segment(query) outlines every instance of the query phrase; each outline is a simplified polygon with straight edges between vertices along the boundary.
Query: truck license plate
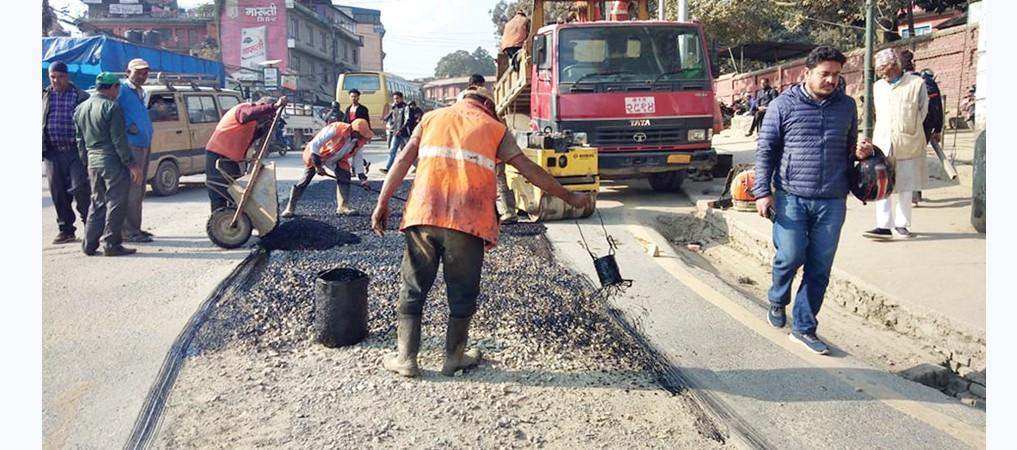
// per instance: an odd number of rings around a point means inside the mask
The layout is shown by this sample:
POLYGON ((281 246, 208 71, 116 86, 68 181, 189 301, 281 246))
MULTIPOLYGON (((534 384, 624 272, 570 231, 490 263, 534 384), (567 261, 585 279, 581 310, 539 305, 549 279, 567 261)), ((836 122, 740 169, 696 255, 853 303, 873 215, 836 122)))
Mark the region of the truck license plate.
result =
POLYGON ((655 113, 655 97, 625 97, 625 106, 626 114, 644 114, 655 113))

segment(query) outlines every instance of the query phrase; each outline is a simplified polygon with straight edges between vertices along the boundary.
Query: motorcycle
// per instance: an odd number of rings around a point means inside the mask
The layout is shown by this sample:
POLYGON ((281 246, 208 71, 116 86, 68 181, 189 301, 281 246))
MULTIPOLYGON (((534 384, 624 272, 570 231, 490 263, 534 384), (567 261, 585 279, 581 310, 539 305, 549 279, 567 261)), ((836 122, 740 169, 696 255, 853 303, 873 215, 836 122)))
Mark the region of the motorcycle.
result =
POLYGON ((272 140, 269 145, 269 150, 278 153, 280 157, 285 156, 293 147, 292 139, 284 133, 284 129, 286 122, 280 117, 272 140))
POLYGON ((971 85, 967 94, 962 101, 961 107, 963 120, 967 123, 969 129, 973 129, 975 124, 975 106, 976 100, 975 95, 976 89, 976 85, 971 85))

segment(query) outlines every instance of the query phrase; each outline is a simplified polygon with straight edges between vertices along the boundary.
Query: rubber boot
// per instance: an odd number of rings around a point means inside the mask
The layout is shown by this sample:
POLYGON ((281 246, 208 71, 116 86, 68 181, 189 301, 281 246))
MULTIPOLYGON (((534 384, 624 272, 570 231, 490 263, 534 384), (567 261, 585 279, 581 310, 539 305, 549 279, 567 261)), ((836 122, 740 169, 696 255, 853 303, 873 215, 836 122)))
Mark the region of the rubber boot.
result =
POLYGON ((458 370, 467 368, 475 365, 481 360, 481 353, 476 349, 472 349, 466 350, 469 329, 471 321, 471 317, 461 318, 450 317, 448 323, 446 345, 445 349, 446 353, 446 357, 441 371, 442 375, 449 376, 453 376, 458 370))
POLYGON ((416 377, 419 373, 417 357, 420 348, 422 316, 400 315, 397 324, 398 349, 397 353, 391 353, 383 357, 383 367, 387 370, 394 372, 405 377, 416 377))
POLYGON ((304 190, 294 185, 291 189, 290 194, 287 205, 285 209, 281 214, 282 217, 287 218, 293 217, 295 214, 295 210, 304 190))
POLYGON ((355 215, 356 211, 348 207, 348 200, 350 197, 350 185, 349 181, 344 183, 338 183, 336 191, 336 196, 337 206, 336 213, 340 215, 355 215))

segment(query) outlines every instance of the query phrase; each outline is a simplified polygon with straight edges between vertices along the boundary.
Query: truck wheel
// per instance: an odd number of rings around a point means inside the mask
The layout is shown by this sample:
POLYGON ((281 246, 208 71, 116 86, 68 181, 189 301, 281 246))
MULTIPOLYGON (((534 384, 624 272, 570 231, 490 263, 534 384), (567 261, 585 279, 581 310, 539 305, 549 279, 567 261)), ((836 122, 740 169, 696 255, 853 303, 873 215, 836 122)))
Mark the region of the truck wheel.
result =
POLYGON ((176 194, 179 189, 179 181, 180 173, 176 164, 171 160, 164 160, 158 165, 151 184, 155 194, 161 196, 168 196, 176 194))
POLYGON ((972 197, 971 218, 971 222, 976 231, 980 233, 986 233, 986 176, 985 172, 986 162, 986 140, 985 131, 982 131, 976 139, 973 163, 972 197))
POLYGON ((651 173, 648 176, 649 183, 652 189, 659 192, 674 192, 679 191, 686 177, 686 170, 680 170, 678 171, 674 171, 651 173))

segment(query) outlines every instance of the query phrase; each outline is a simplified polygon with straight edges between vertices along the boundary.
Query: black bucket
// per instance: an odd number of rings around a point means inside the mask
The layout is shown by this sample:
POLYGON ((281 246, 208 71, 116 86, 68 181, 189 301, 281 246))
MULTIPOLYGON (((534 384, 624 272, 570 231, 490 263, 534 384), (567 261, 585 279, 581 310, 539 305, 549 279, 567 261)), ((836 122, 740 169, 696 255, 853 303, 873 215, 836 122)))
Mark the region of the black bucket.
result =
POLYGON ((343 268, 332 268, 318 273, 315 285, 315 294, 314 317, 312 325, 316 341, 328 347, 339 347, 357 344, 367 336, 368 312, 367 298, 369 278, 367 274, 357 269, 343 268))
POLYGON ((599 258, 594 259, 594 265, 602 287, 609 287, 627 281, 621 278, 620 271, 613 254, 609 254, 599 258))

